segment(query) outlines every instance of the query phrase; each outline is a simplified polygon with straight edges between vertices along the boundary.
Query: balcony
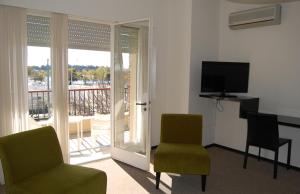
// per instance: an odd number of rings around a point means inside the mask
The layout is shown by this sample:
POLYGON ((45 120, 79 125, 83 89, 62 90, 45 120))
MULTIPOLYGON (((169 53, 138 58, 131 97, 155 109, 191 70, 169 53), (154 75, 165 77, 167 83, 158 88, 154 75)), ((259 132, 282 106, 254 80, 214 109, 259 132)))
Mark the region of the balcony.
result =
MULTIPOLYGON (((76 159, 85 156, 96 155, 100 153, 103 155, 108 153, 111 142, 110 117, 111 106, 110 87, 94 88, 69 89, 68 95, 69 101, 69 145, 71 158, 76 160, 74 163, 78 163, 76 159)), ((52 102, 51 95, 51 90, 36 90, 34 91, 29 91, 29 111, 31 128, 50 125, 53 123, 52 109, 51 102, 52 102)), ((124 95, 125 109, 129 111, 128 92, 128 88, 124 88, 124 95)))

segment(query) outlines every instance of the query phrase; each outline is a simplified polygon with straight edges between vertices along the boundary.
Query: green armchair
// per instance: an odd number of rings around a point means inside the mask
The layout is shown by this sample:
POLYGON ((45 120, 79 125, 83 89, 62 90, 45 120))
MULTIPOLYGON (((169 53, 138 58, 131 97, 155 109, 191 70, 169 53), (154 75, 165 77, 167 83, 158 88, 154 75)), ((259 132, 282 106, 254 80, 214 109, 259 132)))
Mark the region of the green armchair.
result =
POLYGON ((105 172, 99 170, 66 164, 63 161, 62 153, 59 144, 56 134, 53 128, 49 126, 29 131, 19 133, 0 138, 0 157, 4 176, 6 193, 9 194, 102 194, 106 193, 107 176, 105 172))
POLYGON ((154 155, 154 170, 156 173, 156 187, 158 190, 160 181, 160 176, 161 172, 165 172, 181 174, 197 174, 202 175, 202 191, 205 191, 206 180, 206 176, 210 174, 210 159, 207 151, 202 146, 202 115, 174 114, 163 114, 161 118, 161 138, 160 143, 154 155))

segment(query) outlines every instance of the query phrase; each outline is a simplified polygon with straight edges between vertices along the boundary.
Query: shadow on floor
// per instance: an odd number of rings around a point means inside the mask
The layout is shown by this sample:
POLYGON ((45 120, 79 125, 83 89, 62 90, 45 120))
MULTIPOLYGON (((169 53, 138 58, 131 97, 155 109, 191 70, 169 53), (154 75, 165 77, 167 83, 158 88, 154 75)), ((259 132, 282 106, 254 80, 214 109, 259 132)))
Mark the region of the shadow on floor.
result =
MULTIPOLYGON (((151 172, 147 172, 131 166, 116 160, 114 160, 115 163, 119 165, 122 169, 144 188, 146 191, 150 193, 161 194, 166 193, 161 190, 157 190, 155 187, 155 174, 154 176, 151 172)), ((166 184, 162 181, 160 182, 160 186, 162 186, 167 188, 170 190, 171 188, 166 184)))
POLYGON ((155 187, 155 175, 153 171, 147 172, 131 166, 116 160, 113 161, 117 164, 130 176, 140 185, 148 192, 152 194, 153 193, 157 194, 168 193, 177 194, 190 193, 188 194, 194 193, 192 194, 202 193, 201 188, 201 176, 199 175, 181 175, 166 173, 162 173, 161 178, 160 184, 160 188, 158 191, 155 187))

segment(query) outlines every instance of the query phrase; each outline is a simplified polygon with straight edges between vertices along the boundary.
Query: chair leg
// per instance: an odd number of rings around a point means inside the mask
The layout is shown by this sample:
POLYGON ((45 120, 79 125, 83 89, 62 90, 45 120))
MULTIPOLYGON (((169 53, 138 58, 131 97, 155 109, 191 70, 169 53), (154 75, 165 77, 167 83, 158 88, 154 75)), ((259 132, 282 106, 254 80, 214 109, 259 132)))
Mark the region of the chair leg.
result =
POLYGON ((249 144, 246 144, 246 147, 244 155, 244 161, 243 168, 246 169, 247 167, 247 161, 249 148, 249 144))
POLYGON ((156 172, 156 189, 159 189, 160 178, 161 172, 156 172))
POLYGON ((291 152, 292 140, 289 140, 288 144, 288 148, 287 161, 287 169, 290 169, 290 166, 291 152))
POLYGON ((260 161, 261 149, 259 146, 258 160, 259 161, 260 161))
POLYGON ((276 179, 277 177, 278 162, 278 147, 277 150, 275 150, 274 167, 274 171, 273 178, 276 179))
POLYGON ((205 192, 206 182, 206 178, 207 176, 206 175, 202 175, 201 180, 202 178, 202 191, 205 192))

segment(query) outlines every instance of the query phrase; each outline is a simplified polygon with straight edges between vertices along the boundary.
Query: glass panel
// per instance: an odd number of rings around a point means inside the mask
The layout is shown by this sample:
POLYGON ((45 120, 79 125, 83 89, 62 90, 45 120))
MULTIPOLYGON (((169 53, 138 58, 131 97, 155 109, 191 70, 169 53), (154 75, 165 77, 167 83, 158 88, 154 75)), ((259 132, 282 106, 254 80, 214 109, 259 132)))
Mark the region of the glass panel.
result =
POLYGON ((110 124, 110 112, 111 108, 110 97, 111 93, 110 86, 110 67, 111 63, 110 40, 110 25, 102 24, 91 22, 76 20, 69 20, 69 48, 68 52, 69 72, 69 121, 70 163, 76 164, 99 159, 110 156, 111 135, 110 124))
POLYGON ((72 164, 76 164, 99 159, 110 156, 109 152, 111 136, 110 123, 110 52, 106 51, 87 50, 75 49, 69 49, 68 55, 69 67, 69 131, 70 161, 72 164))
POLYGON ((115 126, 114 137, 115 147, 128 151, 146 155, 146 134, 148 122, 147 109, 147 104, 148 92, 148 30, 146 27, 143 31, 141 27, 135 27, 127 25, 115 25, 114 66, 114 96, 115 126))
POLYGON ((29 117, 30 115, 29 122, 29 128, 32 129, 38 128, 44 126, 52 125, 53 121, 52 112, 51 85, 51 74, 52 68, 50 60, 50 48, 46 47, 28 46, 28 91, 29 91, 28 95, 29 117))

